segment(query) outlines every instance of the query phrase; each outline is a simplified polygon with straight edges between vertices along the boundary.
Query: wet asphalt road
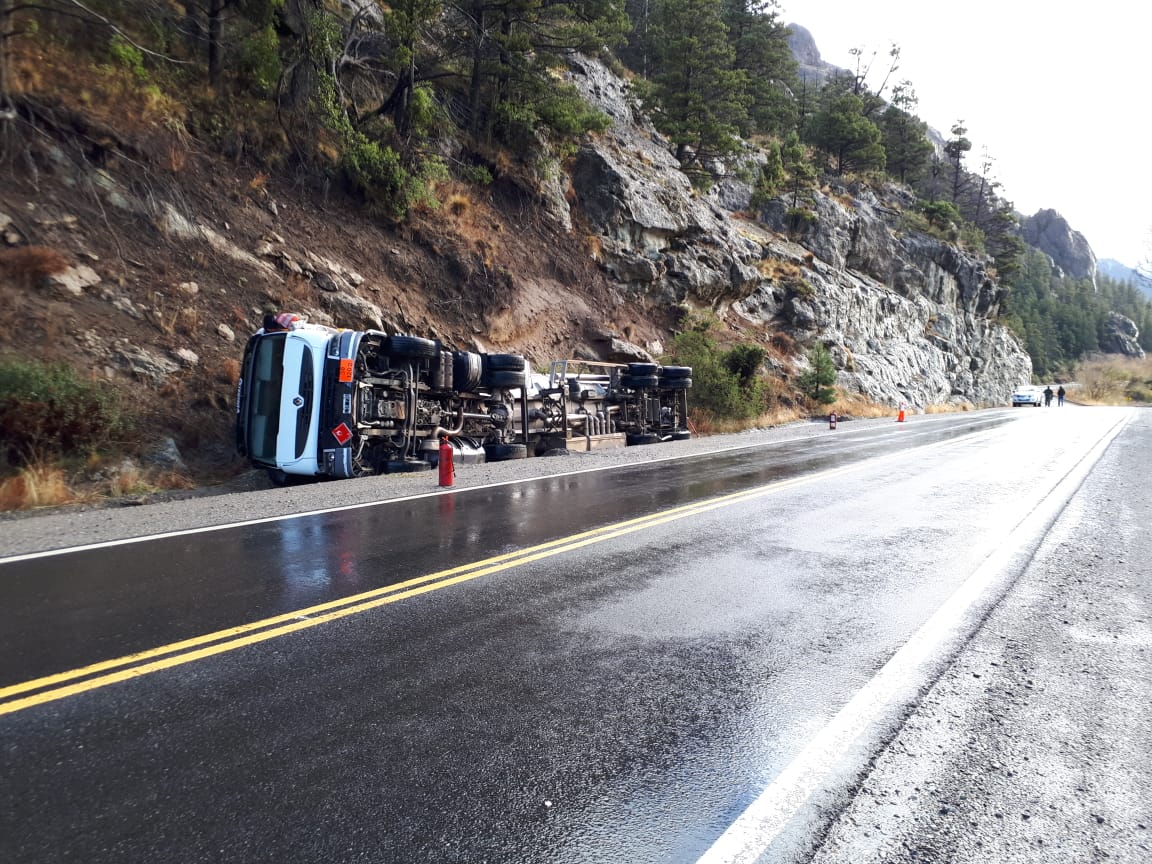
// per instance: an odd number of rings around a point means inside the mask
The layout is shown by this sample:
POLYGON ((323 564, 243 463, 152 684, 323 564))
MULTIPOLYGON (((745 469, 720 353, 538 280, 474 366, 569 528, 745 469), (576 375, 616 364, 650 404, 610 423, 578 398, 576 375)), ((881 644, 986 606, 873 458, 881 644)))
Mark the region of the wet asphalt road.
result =
MULTIPOLYGON (((377 861, 514 862, 694 861, 979 565, 1005 543, 1019 544, 1026 559, 1039 537, 1012 532, 1127 412, 1077 409, 1064 412, 986 412, 675 462, 560 477, 0 565, 0 698, 3 774, 0 790, 0 858, 15 861, 377 861), (146 656, 18 693, 21 683, 136 653, 146 656), (211 635, 210 639, 168 651, 163 646, 211 635)), ((804 807, 764 860, 805 856, 846 794, 841 790, 804 807)), ((835 778, 848 789, 859 759, 888 737, 907 707, 900 701, 862 732, 857 754, 837 764, 835 778)), ((964 643, 969 632, 955 634, 920 680, 907 680, 905 701, 921 695, 964 643)), ((972 624, 1012 585, 1015 572, 1005 572, 972 624)), ((1145 421, 1128 425, 1113 448, 1150 431, 1145 421)))

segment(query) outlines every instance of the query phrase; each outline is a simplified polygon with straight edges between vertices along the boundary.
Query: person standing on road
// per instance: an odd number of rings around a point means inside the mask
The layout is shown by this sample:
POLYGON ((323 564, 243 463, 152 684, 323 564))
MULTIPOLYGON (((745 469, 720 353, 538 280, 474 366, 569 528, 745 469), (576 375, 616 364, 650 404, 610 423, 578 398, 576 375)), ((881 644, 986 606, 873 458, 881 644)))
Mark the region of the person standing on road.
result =
POLYGON ((1050 385, 1048 385, 1043 392, 1044 398, 1044 403, 1045 407, 1050 407, 1051 402, 1054 394, 1052 389, 1050 385))
POLYGON ((1062 407, 1064 403, 1066 394, 1065 388, 1062 384, 1057 391, 1058 407, 1062 407))

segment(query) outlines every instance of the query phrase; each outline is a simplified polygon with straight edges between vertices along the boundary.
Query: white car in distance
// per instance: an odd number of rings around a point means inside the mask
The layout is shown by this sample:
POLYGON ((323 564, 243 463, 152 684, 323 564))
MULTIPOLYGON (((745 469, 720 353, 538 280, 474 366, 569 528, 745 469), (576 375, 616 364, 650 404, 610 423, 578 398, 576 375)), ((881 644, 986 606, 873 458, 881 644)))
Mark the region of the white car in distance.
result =
POLYGON ((1044 400, 1044 387, 1033 385, 1022 385, 1015 390, 1011 396, 1011 400, 1013 407, 1029 406, 1042 407, 1044 400))

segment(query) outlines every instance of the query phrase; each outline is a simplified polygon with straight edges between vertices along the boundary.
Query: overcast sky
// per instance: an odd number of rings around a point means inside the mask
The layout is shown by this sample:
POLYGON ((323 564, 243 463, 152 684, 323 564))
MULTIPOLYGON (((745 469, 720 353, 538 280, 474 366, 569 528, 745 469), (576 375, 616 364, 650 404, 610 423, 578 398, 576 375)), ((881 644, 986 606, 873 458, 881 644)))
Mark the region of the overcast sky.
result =
POLYGON ((1134 0, 1102 0, 1076 5, 1016 0, 966 0, 962 3, 926 5, 918 0, 780 0, 782 22, 802 25, 812 33, 823 60, 852 70, 852 47, 880 50, 868 84, 879 87, 892 41, 901 47, 900 67, 893 80, 910 79, 919 99, 918 115, 946 137, 957 120, 963 120, 974 149, 967 155, 968 170, 979 171, 983 147, 995 161, 991 174, 1004 185, 1000 194, 1028 216, 1043 208, 1055 209, 1086 238, 1098 258, 1115 258, 1130 266, 1152 256, 1152 114, 1148 101, 1152 70, 1148 51, 1152 30, 1152 12, 1134 0))

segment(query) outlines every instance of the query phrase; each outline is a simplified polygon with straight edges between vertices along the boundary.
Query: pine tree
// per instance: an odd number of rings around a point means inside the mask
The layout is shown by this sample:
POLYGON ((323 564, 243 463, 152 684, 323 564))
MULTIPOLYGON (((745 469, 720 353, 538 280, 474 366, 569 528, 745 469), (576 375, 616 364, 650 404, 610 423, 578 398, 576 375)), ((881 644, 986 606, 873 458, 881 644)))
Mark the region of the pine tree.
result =
POLYGON ((960 200, 961 194, 967 186, 967 177, 963 167, 964 154, 971 150, 972 146, 971 141, 965 137, 967 130, 963 125, 964 120, 960 120, 950 129, 953 136, 945 145, 945 152, 952 166, 951 200, 955 205, 960 200))
POLYGON ((808 126, 808 141, 831 157, 836 175, 871 169, 884 169, 885 155, 879 128, 863 114, 864 102, 857 96, 847 93, 827 99, 821 108, 811 119, 808 126))
POLYGON ((927 138, 927 125, 913 114, 919 101, 910 82, 904 81, 893 88, 891 105, 880 115, 878 123, 882 133, 882 141, 886 156, 886 171, 902 183, 909 183, 918 179, 926 170, 934 150, 932 144, 927 138))
POLYGON ((677 158, 685 169, 703 170, 707 160, 732 154, 740 145, 738 131, 747 119, 747 74, 733 67, 735 53, 729 41, 722 17, 723 0, 665 0, 658 9, 654 30, 654 120, 675 146, 677 158))
POLYGON ((836 369, 830 353, 823 344, 817 344, 811 350, 808 357, 810 368, 799 376, 797 382, 802 393, 810 399, 824 405, 829 405, 836 401, 836 392, 833 386, 836 379, 836 369))
POLYGON ((782 134, 795 123, 795 105, 790 93, 796 78, 797 63, 788 44, 789 30, 779 21, 777 0, 724 0, 724 20, 734 53, 733 66, 746 73, 750 103, 749 118, 745 133, 782 134))

